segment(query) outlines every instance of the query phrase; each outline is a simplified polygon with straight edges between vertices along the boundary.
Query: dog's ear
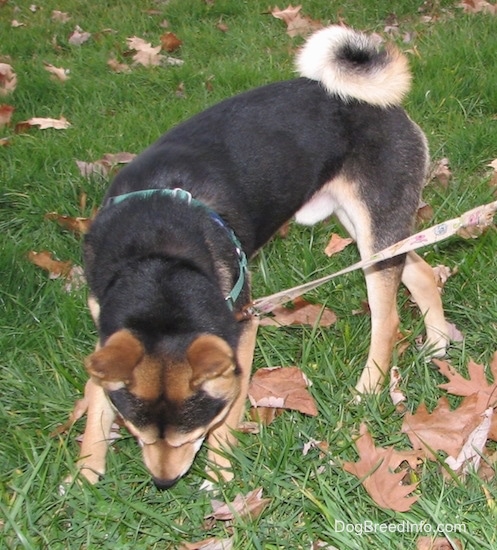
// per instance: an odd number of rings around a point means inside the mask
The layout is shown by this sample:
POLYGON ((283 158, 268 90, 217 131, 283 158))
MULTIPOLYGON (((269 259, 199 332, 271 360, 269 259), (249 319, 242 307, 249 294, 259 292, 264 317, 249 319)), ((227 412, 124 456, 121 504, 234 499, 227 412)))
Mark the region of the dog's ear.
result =
POLYGON ((190 385, 192 389, 196 389, 207 382, 211 381, 214 383, 209 385, 209 391, 215 389, 216 381, 223 382, 233 375, 236 366, 233 351, 227 342, 221 338, 214 335, 201 335, 190 345, 187 351, 187 358, 192 370, 192 375, 190 381, 190 385))
POLYGON ((128 331, 123 329, 110 336, 103 346, 88 357, 85 362, 85 366, 90 375, 99 383, 103 386, 113 390, 128 384, 132 381, 133 370, 141 361, 144 355, 144 350, 142 345, 139 340, 128 331))

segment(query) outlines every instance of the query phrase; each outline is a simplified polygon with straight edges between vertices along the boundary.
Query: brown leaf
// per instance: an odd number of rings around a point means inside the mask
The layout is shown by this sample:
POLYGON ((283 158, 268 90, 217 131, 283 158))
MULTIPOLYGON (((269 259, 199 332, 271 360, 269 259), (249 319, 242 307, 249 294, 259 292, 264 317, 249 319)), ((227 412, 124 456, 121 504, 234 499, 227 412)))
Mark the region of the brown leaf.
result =
POLYGON ((92 222, 92 218, 76 217, 72 217, 64 215, 57 214, 56 212, 52 212, 45 215, 45 219, 55 221, 64 228, 77 234, 86 234, 88 231, 92 222))
POLYGON ((70 19, 70 15, 69 17, 68 13, 57 10, 53 10, 51 16, 52 21, 56 22, 65 23, 69 21, 70 19))
POLYGON ((355 441, 360 460, 356 462, 345 462, 343 466, 344 470, 354 475, 360 479, 364 487, 373 500, 382 508, 403 512, 409 510, 418 499, 419 495, 409 496, 416 488, 418 484, 405 485, 401 483, 406 473, 405 469, 398 472, 394 472, 403 461, 407 461, 414 468, 420 457, 420 452, 410 451, 400 452, 391 447, 385 449, 375 447, 373 440, 367 429, 366 425, 362 424, 360 428, 360 437, 355 441))
POLYGON ((306 325, 315 326, 319 321, 319 326, 326 327, 333 325, 337 320, 336 314, 332 311, 318 304, 312 304, 301 298, 297 298, 292 302, 293 308, 289 308, 281 306, 274 309, 271 316, 263 317, 260 321, 260 326, 271 326, 306 325))
POLYGON ((463 546, 461 542, 457 540, 453 539, 451 543, 448 539, 440 537, 433 538, 433 537, 424 536, 418 538, 416 542, 416 550, 463 550, 463 546))
POLYGON ((145 66, 156 66, 160 65, 163 57, 160 53, 162 47, 161 45, 154 47, 148 42, 138 37, 134 36, 126 40, 129 48, 136 52, 132 57, 135 63, 145 66))
POLYGON ((11 118, 15 109, 13 106, 3 104, 1 105, 0 106, 0 127, 5 125, 9 125, 11 120, 11 118))
POLYGON ((55 279, 53 278, 65 277, 69 274, 73 263, 67 260, 66 262, 54 260, 51 253, 47 251, 36 252, 31 250, 28 254, 29 261, 48 272, 50 278, 55 279))
POLYGON ((182 46, 182 42, 173 32, 168 32, 163 34, 160 38, 161 44, 162 49, 168 52, 172 52, 177 50, 182 46))
POLYGON ((0 63, 0 96, 6 96, 11 93, 16 89, 17 83, 17 75, 13 70, 10 64, 4 63, 0 63))
POLYGON ((68 39, 69 44, 79 46, 83 44, 88 41, 91 37, 91 33, 83 31, 79 26, 76 26, 75 29, 68 39))
POLYGON ((210 538, 195 542, 189 543, 184 543, 180 546, 178 550, 232 550, 234 542, 233 538, 225 539, 220 539, 216 537, 210 537, 210 538))
POLYGON ((281 408, 297 410, 305 414, 316 416, 318 413, 316 404, 313 398, 307 389, 308 381, 300 369, 296 367, 279 367, 275 368, 265 368, 257 370, 254 374, 251 380, 248 392, 248 396, 253 407, 281 408))
POLYGON ((248 517, 252 519, 256 519, 268 505, 272 501, 267 498, 262 498, 262 488, 257 488, 250 492, 246 495, 238 494, 232 502, 224 504, 217 501, 212 501, 213 512, 204 517, 207 519, 213 519, 223 521, 231 521, 238 517, 243 518, 248 517))
POLYGON ((44 63, 45 68, 56 80, 65 81, 69 79, 69 69, 59 68, 47 63, 44 63))
POLYGON ((326 247, 324 251, 327 256, 330 257, 335 254, 342 251, 344 248, 353 242, 353 238, 344 238, 337 234, 332 234, 331 238, 326 247))
POLYGON ((464 399, 460 406, 452 411, 446 397, 440 398, 436 407, 432 413, 428 413, 426 406, 423 402, 414 414, 406 413, 402 427, 402 433, 406 433, 409 438, 414 449, 424 449, 430 459, 437 460, 435 452, 439 450, 446 452, 449 456, 457 457, 470 434, 481 422, 481 411, 477 406, 478 396, 475 394, 464 399))
POLYGON ((489 406, 495 406, 497 403, 497 353, 495 353, 490 368, 494 381, 492 384, 488 383, 485 371, 485 367, 470 360, 467 367, 468 369, 469 380, 460 375, 447 361, 437 359, 433 359, 433 363, 437 366, 439 370, 450 382, 437 386, 451 394, 461 396, 470 396, 474 394, 478 395, 477 404, 478 409, 481 413, 489 406))
POLYGON ((434 213, 433 208, 428 204, 424 202, 422 202, 419 207, 417 213, 417 217, 418 221, 423 222, 429 222, 433 219, 434 213))
POLYGON ((476 13, 486 13, 492 15, 497 15, 497 4, 492 4, 484 0, 464 0, 456 6, 462 8, 464 12, 473 14, 476 13))
POLYGON ((117 73, 126 73, 131 72, 131 68, 127 65, 123 63, 121 63, 114 58, 112 58, 107 61, 107 66, 112 70, 117 73))
POLYGON ((449 166, 449 161, 447 158, 443 158, 437 162, 432 171, 431 178, 436 180, 445 188, 447 188, 450 179, 452 175, 449 166))
POLYGON ((39 126, 40 130, 48 129, 52 128, 57 130, 66 129, 72 125, 63 116, 59 119, 34 117, 28 120, 24 121, 18 124, 25 124, 29 126, 39 126))
POLYGON ((290 5, 285 10, 280 10, 277 6, 271 10, 271 15, 276 18, 283 20, 287 27, 287 33, 290 37, 301 36, 306 36, 314 31, 319 29, 323 26, 321 22, 302 15, 300 11, 302 7, 301 5, 294 7, 290 5))

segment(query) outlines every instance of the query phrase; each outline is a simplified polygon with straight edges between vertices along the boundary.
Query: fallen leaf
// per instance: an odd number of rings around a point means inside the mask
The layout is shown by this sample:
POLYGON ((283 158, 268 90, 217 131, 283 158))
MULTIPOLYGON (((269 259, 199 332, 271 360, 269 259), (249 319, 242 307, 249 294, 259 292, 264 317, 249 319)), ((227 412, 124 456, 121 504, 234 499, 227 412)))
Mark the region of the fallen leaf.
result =
POLYGON ((486 13, 492 15, 497 15, 497 4, 492 4, 484 0, 464 0, 456 6, 463 9, 465 13, 486 13))
POLYGON ((36 252, 31 250, 28 254, 29 261, 48 272, 51 279, 62 277, 65 277, 69 274, 72 267, 72 262, 68 261, 62 261, 54 260, 52 254, 47 251, 36 252))
POLYGON ((470 433, 457 457, 448 456, 444 462, 454 471, 461 471, 462 475, 468 473, 470 470, 477 471, 479 467, 490 429, 493 415, 493 410, 490 406, 482 415, 481 423, 470 433))
POLYGON ((4 63, 0 63, 0 96, 6 96, 11 93, 16 89, 17 83, 17 75, 13 70, 10 64, 4 63))
POLYGON ((91 226, 92 220, 91 218, 81 217, 69 217, 71 216, 57 214, 56 212, 53 212, 45 214, 45 219, 55 221, 64 228, 77 234, 86 234, 91 226))
POLYGON ((431 178, 432 180, 436 180, 445 188, 447 188, 450 179, 452 175, 449 166, 449 159, 445 158, 440 159, 432 169, 431 178))
POLYGON ((326 247, 324 251, 327 256, 330 257, 335 254, 342 251, 344 248, 353 242, 353 238, 344 238, 337 234, 332 234, 331 238, 326 247))
POLYGON ((373 500, 382 508, 403 512, 408 511, 418 499, 419 495, 408 496, 416 489, 417 484, 403 485, 402 481, 406 474, 406 469, 395 472, 401 463, 406 461, 414 468, 420 457, 419 452, 413 451, 400 452, 391 447, 385 448, 376 448, 365 424, 361 424, 359 437, 356 441, 356 446, 360 461, 354 462, 345 462, 343 466, 344 470, 359 478, 364 487, 373 500))
POLYGON ((418 538, 416 542, 416 550, 463 550, 463 546, 461 542, 457 540, 453 539, 451 543, 448 539, 440 537, 433 538, 433 537, 424 536, 418 538))
POLYGON ((446 397, 441 397, 432 413, 427 412, 426 404, 422 403, 414 414, 408 412, 405 416, 401 431, 408 436, 414 449, 425 449, 428 459, 437 460, 436 451, 445 451, 449 456, 457 457, 471 433, 481 421, 481 411, 477 407, 478 396, 474 394, 464 399, 457 409, 451 410, 446 397))
POLYGON ((18 28, 24 26, 25 26, 25 24, 14 19, 14 20, 11 21, 11 27, 14 28, 18 28))
POLYGON ((10 145, 10 140, 7 138, 0 138, 0 147, 5 147, 10 145))
POLYGON ((39 126, 40 130, 48 129, 52 128, 58 130, 62 129, 66 129, 72 125, 63 117, 59 119, 34 117, 28 120, 24 121, 18 124, 25 124, 29 126, 39 126))
POLYGON ((162 49, 168 52, 172 52, 177 50, 182 46, 182 42, 173 32, 168 32, 163 34, 160 38, 161 44, 162 49))
POLYGON ((302 450, 303 457, 307 455, 311 449, 320 449, 320 458, 322 458, 328 453, 329 449, 329 443, 326 441, 320 441, 312 439, 305 443, 302 450))
POLYGON ((450 322, 446 322, 447 328, 447 333, 448 337, 451 342, 463 342, 464 340, 464 336, 462 332, 458 329, 456 325, 450 322))
POLYGON ((0 106, 0 127, 5 125, 9 125, 11 121, 11 118, 15 109, 13 106, 3 104, 1 105, 0 106))
POLYGON ((121 63, 117 60, 114 58, 112 58, 107 61, 107 66, 112 70, 117 73, 126 73, 131 72, 131 68, 127 65, 123 63, 121 63))
POLYGON ((312 304, 301 298, 297 298, 292 302, 293 308, 281 306, 276 307, 271 313, 271 316, 265 316, 260 321, 260 326, 276 326, 299 325, 304 325, 315 326, 317 322, 321 327, 327 327, 333 325, 337 320, 337 316, 333 311, 318 304, 312 304))
POLYGON ((51 16, 52 21, 56 22, 65 23, 69 21, 70 19, 68 13, 57 10, 53 10, 51 16))
POLYGON ((161 45, 154 47, 148 42, 138 37, 134 36, 126 40, 129 48, 136 52, 132 57, 132 58, 136 64, 140 64, 147 67, 160 65, 163 57, 160 53, 162 47, 161 45))
POLYGON ((86 282, 82 266, 73 266, 71 261, 60 261, 53 259, 52 255, 49 251, 36 252, 31 250, 28 254, 28 260, 32 263, 48 272, 50 279, 57 279, 62 278, 65 282, 64 288, 67 293, 80 289, 86 282))
POLYGON ((207 519, 212 519, 222 521, 230 521, 239 518, 244 518, 248 517, 252 519, 256 519, 268 505, 272 501, 268 498, 262 498, 262 488, 257 488, 250 492, 246 495, 238 494, 232 502, 228 503, 224 503, 216 501, 212 501, 213 512, 204 517, 207 519))
POLYGON ((301 36, 306 36, 314 31, 323 27, 321 22, 310 18, 301 14, 300 12, 302 5, 294 6, 289 5, 286 9, 281 10, 276 5, 270 12, 273 17, 283 20, 287 27, 287 33, 290 37, 301 36))
POLYGON ((88 162, 77 160, 75 160, 81 175, 88 178, 93 175, 98 175, 106 178, 114 167, 119 164, 126 164, 132 161, 136 156, 136 154, 125 152, 119 152, 121 153, 109 154, 104 154, 102 158, 93 162, 88 162))
POLYGON ((77 46, 79 46, 88 41, 91 37, 91 33, 83 31, 79 26, 76 26, 75 29, 68 39, 69 44, 77 46))
POLYGON ((179 550, 232 550, 234 543, 233 538, 225 539, 220 539, 216 537, 210 537, 210 538, 195 542, 189 543, 183 543, 179 548, 179 550))
POLYGON ((248 392, 249 399, 253 407, 282 408, 296 410, 315 417, 318 413, 316 403, 307 389, 309 382, 301 370, 296 367, 278 367, 276 368, 263 368, 256 371, 252 377, 248 392))
POLYGON ((434 215, 434 211, 432 207, 428 204, 424 202, 422 202, 419 207, 417 211, 417 217, 418 221, 423 222, 428 222, 432 220, 434 215))
POLYGON ((447 378, 448 382, 437 386, 451 394, 465 397, 477 394, 477 410, 481 413, 489 407, 494 407, 497 403, 497 353, 495 353, 490 366, 491 373, 494 380, 493 383, 488 383, 485 371, 485 367, 470 360, 467 367, 469 378, 467 379, 461 375, 446 361, 438 359, 433 359, 433 363, 437 366, 441 374, 447 378))
POLYGON ((69 69, 59 68, 47 63, 45 63, 45 70, 47 70, 56 80, 65 81, 69 79, 69 69))
POLYGON ((390 375, 389 392, 392 403, 398 408, 401 403, 407 399, 404 393, 401 391, 399 386, 402 379, 398 367, 393 366, 390 371, 390 375))
POLYGON ((438 289, 442 291, 448 279, 457 272, 457 269, 453 270, 447 266, 441 265, 436 266, 432 267, 433 273, 438 289))

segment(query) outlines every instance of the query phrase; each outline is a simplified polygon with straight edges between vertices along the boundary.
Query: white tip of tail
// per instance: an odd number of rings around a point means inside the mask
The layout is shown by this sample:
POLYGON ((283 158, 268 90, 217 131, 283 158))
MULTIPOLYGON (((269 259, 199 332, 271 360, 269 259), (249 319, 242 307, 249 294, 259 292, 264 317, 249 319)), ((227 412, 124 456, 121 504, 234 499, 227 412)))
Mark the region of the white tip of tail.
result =
POLYGON ((332 26, 319 30, 310 37, 297 56, 296 63, 297 69, 301 76, 321 82, 330 94, 336 94, 345 101, 356 100, 383 107, 399 105, 410 88, 411 75, 406 57, 395 46, 381 47, 374 38, 346 27, 332 26))

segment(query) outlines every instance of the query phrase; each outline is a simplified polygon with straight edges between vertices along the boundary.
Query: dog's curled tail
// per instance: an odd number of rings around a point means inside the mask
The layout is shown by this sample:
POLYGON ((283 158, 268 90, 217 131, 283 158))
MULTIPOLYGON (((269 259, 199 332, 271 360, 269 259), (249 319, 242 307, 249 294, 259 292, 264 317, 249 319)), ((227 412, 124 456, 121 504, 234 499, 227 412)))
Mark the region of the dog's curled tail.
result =
POLYGON ((298 53, 296 61, 297 69, 301 76, 320 81, 330 94, 336 94, 346 102, 354 99, 382 107, 399 105, 410 88, 411 75, 406 57, 393 45, 382 48, 374 38, 346 27, 338 26, 331 26, 320 30, 313 34, 298 53))

